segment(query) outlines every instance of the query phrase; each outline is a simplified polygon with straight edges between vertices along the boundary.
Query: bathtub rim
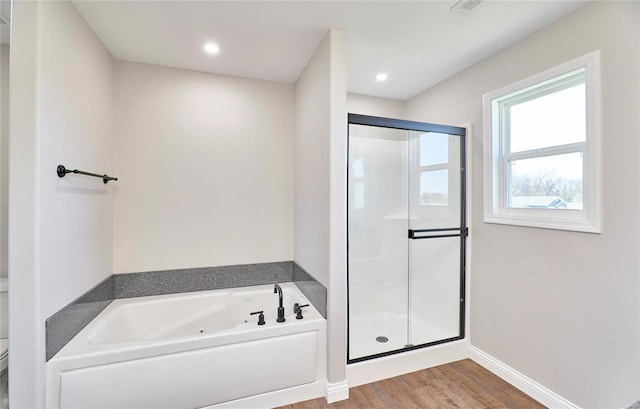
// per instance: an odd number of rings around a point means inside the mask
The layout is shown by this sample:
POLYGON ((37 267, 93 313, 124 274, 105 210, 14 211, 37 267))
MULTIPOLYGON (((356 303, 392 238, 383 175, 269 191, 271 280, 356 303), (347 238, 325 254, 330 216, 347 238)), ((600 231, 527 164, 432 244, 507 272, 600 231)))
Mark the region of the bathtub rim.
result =
MULTIPOLYGON (((146 338, 109 341, 109 335, 103 333, 108 331, 112 320, 117 320, 121 314, 126 321, 128 315, 133 314, 128 318, 136 321, 141 318, 138 314, 144 315, 147 309, 156 305, 160 308, 168 308, 163 303, 172 303, 186 300, 198 303, 200 299, 210 298, 212 304, 204 307, 197 315, 203 317, 209 314, 214 314, 224 310, 239 297, 267 294, 271 298, 271 285, 266 285, 242 287, 222 289, 139 297, 116 300, 97 317, 91 329, 86 332, 83 336, 88 344, 97 345, 130 343, 134 344, 164 339, 198 338, 206 335, 195 334, 188 336, 151 336, 146 338)), ((283 284, 282 289, 285 296, 285 304, 287 321, 295 320, 295 316, 292 311, 293 301, 301 300, 301 304, 310 303, 307 297, 294 285, 283 284)), ((257 328, 244 324, 257 324, 257 317, 252 317, 246 316, 252 323, 238 323, 237 325, 208 333, 214 336, 239 331, 250 331, 257 328)), ((276 316, 276 306, 268 310, 264 309, 267 325, 274 325, 276 316)), ((305 309, 305 318, 316 318, 315 311, 309 309, 309 315, 305 309)), ((193 315, 188 315, 174 323, 179 325, 181 320, 185 325, 193 315)), ((273 296, 274 305, 277 305, 277 299, 273 296)), ((163 327, 155 328, 155 331, 161 331, 163 327)))
MULTIPOLYGON (((244 342, 257 338, 263 338, 259 334, 265 335, 265 337, 280 336, 286 333, 310 330, 318 326, 318 322, 327 322, 315 308, 312 303, 305 311, 305 318, 297 321, 292 311, 288 311, 286 316, 287 321, 281 324, 251 327, 238 331, 224 331, 220 333, 209 333, 200 335, 172 338, 163 338, 112 343, 91 343, 89 336, 99 327, 101 318, 109 316, 115 309, 123 305, 130 304, 144 303, 150 301, 166 299, 175 299, 205 296, 209 293, 253 291, 272 288, 272 284, 263 285, 160 295, 116 299, 102 311, 52 358, 48 361, 47 365, 81 358, 90 362, 117 362, 131 359, 122 357, 141 356, 145 357, 207 347, 215 340, 220 341, 214 345, 224 345, 237 342, 244 342), (118 361, 107 361, 105 357, 112 356, 118 361)), ((294 289, 304 299, 309 300, 292 281, 279 284, 284 288, 294 289)))
MULTIPOLYGON (((251 330, 228 333, 221 337, 214 334, 206 334, 201 336, 106 344, 82 344, 82 340, 87 340, 87 336, 94 327, 102 314, 110 311, 111 303, 63 348, 46 363, 47 407, 59 408, 61 374, 66 371, 147 358, 209 348, 279 337, 302 332, 315 332, 320 342, 319 353, 324 354, 324 358, 318 356, 318 381, 301 388, 307 399, 318 397, 317 391, 323 389, 319 386, 326 380, 326 321, 311 303, 306 311, 304 320, 296 320, 294 315, 283 324, 279 324, 266 328, 256 326, 251 330), (96 348, 96 345, 107 345, 108 347, 96 348)), ((114 300, 112 304, 118 302, 112 309, 119 305, 152 297, 176 297, 194 295, 202 292, 190 292, 114 300)), ((267 288, 274 284, 263 285, 202 291, 240 291, 248 289, 267 288)), ((280 283, 283 288, 294 288, 302 297, 307 298, 293 282, 280 283)), ((287 394, 296 391, 276 391, 275 396, 284 396, 281 404, 286 404, 287 394)), ((253 401, 252 397, 247 401, 253 401)))

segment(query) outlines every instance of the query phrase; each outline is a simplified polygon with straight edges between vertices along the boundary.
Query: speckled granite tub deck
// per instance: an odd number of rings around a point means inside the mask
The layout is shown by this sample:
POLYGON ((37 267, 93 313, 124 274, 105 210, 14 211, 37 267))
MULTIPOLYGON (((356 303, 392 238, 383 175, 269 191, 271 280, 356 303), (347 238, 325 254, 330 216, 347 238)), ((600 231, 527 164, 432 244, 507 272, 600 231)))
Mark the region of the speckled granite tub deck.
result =
POLYGON ((186 269, 132 273, 112 275, 80 297, 54 314, 46 320, 46 361, 51 358, 105 308, 115 299, 199 291, 288 282, 294 282, 325 319, 326 317, 326 288, 293 261, 186 269))
POLYGON ((92 320, 115 299, 113 274, 112 275, 47 319, 45 323, 46 349, 46 359, 47 361, 65 345, 92 320))

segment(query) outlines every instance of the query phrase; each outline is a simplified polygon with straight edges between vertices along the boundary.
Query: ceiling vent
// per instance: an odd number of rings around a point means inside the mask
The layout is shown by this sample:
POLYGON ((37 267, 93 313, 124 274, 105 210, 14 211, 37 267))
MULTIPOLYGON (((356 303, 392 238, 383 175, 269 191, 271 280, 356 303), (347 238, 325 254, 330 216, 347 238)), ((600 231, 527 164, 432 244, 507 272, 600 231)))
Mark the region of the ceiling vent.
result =
POLYGON ((482 3, 482 0, 460 0, 454 4, 450 9, 453 12, 457 14, 464 15, 468 14, 479 5, 482 3))
POLYGON ((0 26, 10 25, 9 24, 9 18, 7 18, 4 14, 0 13, 0 26))

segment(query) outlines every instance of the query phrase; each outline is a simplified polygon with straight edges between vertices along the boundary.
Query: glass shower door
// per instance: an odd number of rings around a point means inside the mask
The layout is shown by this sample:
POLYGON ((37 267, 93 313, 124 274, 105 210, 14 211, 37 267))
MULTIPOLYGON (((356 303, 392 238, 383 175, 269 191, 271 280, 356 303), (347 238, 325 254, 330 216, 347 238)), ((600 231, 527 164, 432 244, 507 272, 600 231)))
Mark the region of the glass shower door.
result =
POLYGON ((348 221, 348 362, 352 363, 461 338, 463 325, 463 294, 464 236, 464 179, 462 175, 464 129, 439 125, 349 114, 348 221))
POLYGON ((462 334, 463 310, 462 274, 464 261, 462 254, 466 232, 463 210, 462 137, 444 133, 411 131, 409 141, 409 197, 408 202, 409 272, 408 345, 430 344, 454 339, 462 334))
POLYGON ((385 353, 404 348, 407 343, 408 268, 407 215, 408 197, 407 193, 408 145, 409 131, 403 130, 352 124, 349 128, 348 218, 349 254, 349 360, 385 353))

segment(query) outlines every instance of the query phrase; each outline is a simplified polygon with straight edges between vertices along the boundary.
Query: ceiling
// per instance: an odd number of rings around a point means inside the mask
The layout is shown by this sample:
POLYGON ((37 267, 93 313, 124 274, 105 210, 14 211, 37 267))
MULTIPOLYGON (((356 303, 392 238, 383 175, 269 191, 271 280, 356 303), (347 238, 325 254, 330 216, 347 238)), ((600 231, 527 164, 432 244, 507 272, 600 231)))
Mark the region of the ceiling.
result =
POLYGON ((449 10, 457 1, 166 1, 139 0, 135 1, 97 1, 76 0, 72 2, 116 59, 271 81, 294 83, 330 27, 345 29, 348 34, 348 90, 355 93, 405 100, 586 5, 589 1, 484 1, 467 15, 460 15, 449 10), (203 45, 207 42, 216 42, 221 50, 216 56, 203 53, 203 45), (388 73, 388 81, 375 81, 375 75, 382 71, 388 73))

